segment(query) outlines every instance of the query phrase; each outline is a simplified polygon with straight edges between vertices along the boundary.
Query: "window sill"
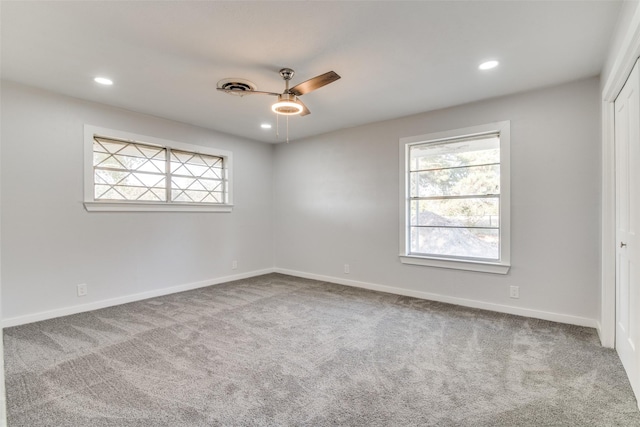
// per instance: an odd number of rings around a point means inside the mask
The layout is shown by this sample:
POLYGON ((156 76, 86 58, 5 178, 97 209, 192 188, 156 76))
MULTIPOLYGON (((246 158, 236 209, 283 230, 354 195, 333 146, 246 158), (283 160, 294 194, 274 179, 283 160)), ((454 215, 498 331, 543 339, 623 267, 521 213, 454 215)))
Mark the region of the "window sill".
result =
POLYGON ((440 258, 432 258, 419 256, 405 255, 400 255, 400 261, 404 264, 418 265, 461 270, 483 272, 497 274, 507 274, 510 268, 510 264, 463 260, 440 258))
POLYGON ((190 204, 184 203, 156 203, 150 202, 146 203, 142 202, 84 202, 85 209, 89 212, 232 212, 233 205, 228 204, 220 205, 190 204))

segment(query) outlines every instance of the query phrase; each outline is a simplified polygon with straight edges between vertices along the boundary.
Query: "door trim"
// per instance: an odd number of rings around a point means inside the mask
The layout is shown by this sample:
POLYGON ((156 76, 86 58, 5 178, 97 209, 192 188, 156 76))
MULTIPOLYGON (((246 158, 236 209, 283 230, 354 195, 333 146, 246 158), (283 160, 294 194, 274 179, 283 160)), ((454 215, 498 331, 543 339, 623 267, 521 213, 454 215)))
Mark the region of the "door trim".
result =
POLYGON ((616 290, 615 275, 616 234, 615 229, 615 200, 614 111, 614 102, 640 55, 640 4, 636 9, 627 33, 616 57, 611 72, 603 86, 602 97, 602 143, 601 186, 602 192, 601 203, 601 315, 597 327, 601 342, 604 347, 615 348, 615 294, 616 290))

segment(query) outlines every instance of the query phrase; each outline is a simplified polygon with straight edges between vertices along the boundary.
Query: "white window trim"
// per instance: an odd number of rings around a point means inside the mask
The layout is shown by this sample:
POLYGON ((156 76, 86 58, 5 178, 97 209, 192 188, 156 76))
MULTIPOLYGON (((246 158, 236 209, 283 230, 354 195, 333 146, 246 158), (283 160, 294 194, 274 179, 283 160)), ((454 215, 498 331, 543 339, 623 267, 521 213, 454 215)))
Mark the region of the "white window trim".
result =
POLYGON ((507 274, 511 266, 510 261, 510 120, 492 123, 447 131, 408 137, 404 137, 399 139, 400 207, 400 222, 399 226, 400 244, 400 262, 406 264, 501 274, 507 274), (500 200, 500 261, 490 262, 479 260, 426 256, 410 254, 408 237, 409 217, 407 200, 409 188, 409 181, 408 152, 411 145, 418 143, 432 142, 484 134, 498 131, 500 135, 500 179, 501 183, 500 200))
POLYGON ((86 210, 90 212, 231 212, 233 207, 232 176, 233 169, 231 152, 169 140, 89 125, 84 125, 84 205, 86 210), (95 201, 94 195, 93 144, 95 135, 107 138, 112 138, 129 142, 151 144, 181 150, 220 157, 224 158, 225 172, 227 180, 226 187, 226 197, 227 203, 223 204, 187 203, 142 201, 95 201))

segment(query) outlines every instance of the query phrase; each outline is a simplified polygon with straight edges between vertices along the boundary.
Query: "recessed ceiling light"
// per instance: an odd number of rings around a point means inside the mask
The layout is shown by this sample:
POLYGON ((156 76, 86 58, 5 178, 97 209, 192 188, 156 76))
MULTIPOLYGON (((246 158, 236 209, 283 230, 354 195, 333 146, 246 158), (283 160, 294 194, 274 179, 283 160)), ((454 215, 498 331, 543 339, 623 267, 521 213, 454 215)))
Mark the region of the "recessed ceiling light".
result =
POLYGON ((491 61, 482 62, 484 63, 480 64, 478 68, 481 70, 488 70, 497 67, 499 64, 499 62, 495 60, 489 60, 491 61))
POLYGON ((112 85, 113 83, 113 81, 107 78, 103 77, 95 77, 94 80, 96 82, 103 85, 112 85))
POLYGON ((271 129, 272 127, 272 125, 267 123, 263 123, 262 125, 261 123, 261 128, 266 129, 271 129))

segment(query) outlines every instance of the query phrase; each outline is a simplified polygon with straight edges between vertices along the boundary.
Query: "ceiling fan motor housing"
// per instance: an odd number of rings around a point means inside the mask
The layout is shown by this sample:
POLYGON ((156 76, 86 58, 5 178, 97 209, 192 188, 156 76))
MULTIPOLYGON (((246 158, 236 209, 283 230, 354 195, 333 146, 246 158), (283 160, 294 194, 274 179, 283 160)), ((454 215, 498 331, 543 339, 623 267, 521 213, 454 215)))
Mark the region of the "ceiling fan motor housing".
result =
POLYGON ((294 70, 293 70, 289 68, 282 68, 279 72, 283 79, 287 81, 292 79, 295 73, 294 70))

